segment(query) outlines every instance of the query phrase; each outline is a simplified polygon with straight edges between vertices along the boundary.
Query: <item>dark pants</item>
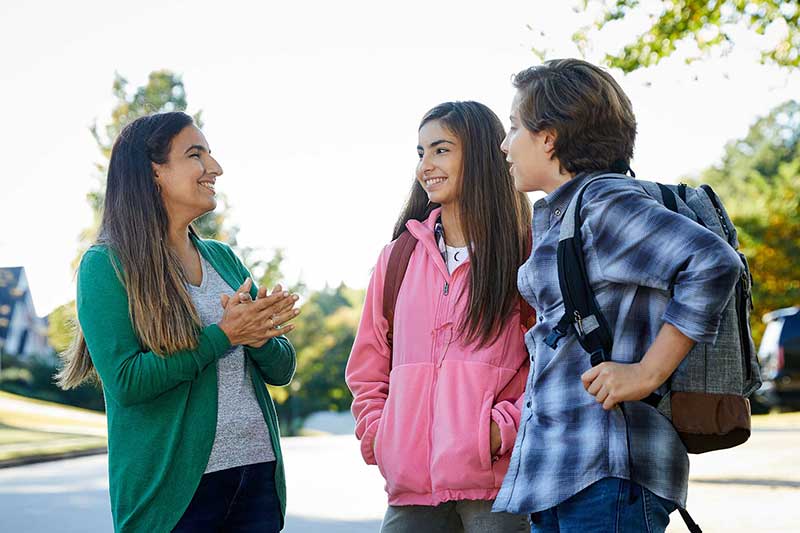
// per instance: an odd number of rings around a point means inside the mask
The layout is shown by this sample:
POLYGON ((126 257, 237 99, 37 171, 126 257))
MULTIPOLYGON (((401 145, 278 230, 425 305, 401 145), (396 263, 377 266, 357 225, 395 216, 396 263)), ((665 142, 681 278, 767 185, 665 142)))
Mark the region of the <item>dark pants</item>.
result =
POLYGON ((228 469, 203 475, 193 498, 181 519, 175 527, 172 533, 278 533, 282 528, 282 516, 274 482, 276 463, 272 461, 228 469))

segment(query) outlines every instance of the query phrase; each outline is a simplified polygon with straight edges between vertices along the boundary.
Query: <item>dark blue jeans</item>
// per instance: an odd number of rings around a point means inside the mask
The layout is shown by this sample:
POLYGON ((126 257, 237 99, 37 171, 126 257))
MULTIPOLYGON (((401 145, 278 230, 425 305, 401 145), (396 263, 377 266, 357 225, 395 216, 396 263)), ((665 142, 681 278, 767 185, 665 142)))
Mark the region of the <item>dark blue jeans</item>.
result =
POLYGON ((228 469, 203 475, 193 498, 181 519, 175 527, 172 533, 278 533, 282 528, 282 517, 274 480, 276 463, 272 461, 228 469))
POLYGON ((675 504, 659 497, 637 484, 618 478, 604 478, 556 506, 533 515, 531 533, 664 533, 669 521, 669 514, 677 508, 675 504))

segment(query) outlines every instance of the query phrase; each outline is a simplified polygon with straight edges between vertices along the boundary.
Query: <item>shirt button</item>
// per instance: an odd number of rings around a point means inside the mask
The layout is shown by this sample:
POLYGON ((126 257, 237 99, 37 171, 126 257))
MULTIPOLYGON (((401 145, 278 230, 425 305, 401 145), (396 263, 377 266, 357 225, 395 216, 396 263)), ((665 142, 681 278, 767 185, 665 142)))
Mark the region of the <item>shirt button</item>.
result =
POLYGON ((531 406, 531 401, 528 401, 526 404, 526 405, 529 409, 531 406))

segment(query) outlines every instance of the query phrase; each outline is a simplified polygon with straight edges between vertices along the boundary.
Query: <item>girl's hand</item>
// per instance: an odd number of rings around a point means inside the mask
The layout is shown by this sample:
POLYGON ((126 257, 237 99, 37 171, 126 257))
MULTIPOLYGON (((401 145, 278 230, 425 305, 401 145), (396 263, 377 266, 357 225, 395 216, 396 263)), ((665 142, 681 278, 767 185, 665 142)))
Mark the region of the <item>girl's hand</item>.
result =
POLYGON ((502 445, 500 429, 496 422, 493 419, 490 424, 490 447, 491 455, 494 459, 497 455, 502 445))

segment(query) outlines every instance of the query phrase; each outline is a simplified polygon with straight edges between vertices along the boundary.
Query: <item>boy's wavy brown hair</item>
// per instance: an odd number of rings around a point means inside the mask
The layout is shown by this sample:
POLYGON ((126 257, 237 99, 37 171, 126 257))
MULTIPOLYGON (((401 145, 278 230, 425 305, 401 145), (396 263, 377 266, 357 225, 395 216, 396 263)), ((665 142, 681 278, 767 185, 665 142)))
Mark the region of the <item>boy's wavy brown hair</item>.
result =
POLYGON ((580 172, 613 169, 618 171, 627 169, 632 158, 636 133, 636 121, 630 101, 613 77, 599 67, 578 59, 556 59, 521 71, 513 77, 512 83, 519 92, 519 117, 525 128, 535 133, 547 130, 556 133, 554 156, 558 159, 563 170, 575 174, 580 172))

